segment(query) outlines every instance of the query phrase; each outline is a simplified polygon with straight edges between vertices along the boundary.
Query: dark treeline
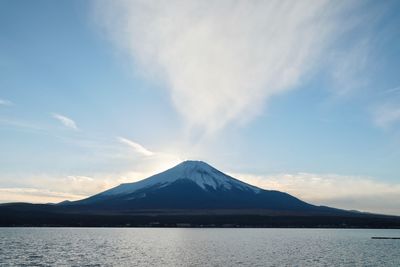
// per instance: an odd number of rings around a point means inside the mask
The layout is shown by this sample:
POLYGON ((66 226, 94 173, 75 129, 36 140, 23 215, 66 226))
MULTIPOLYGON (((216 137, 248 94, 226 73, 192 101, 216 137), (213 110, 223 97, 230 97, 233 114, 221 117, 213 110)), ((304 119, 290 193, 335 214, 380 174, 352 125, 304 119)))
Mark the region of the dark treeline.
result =
POLYGON ((287 228, 291 227, 298 228, 395 228, 400 229, 400 218, 387 216, 354 216, 350 217, 328 216, 276 216, 254 215, 112 215, 78 214, 48 213, 37 212, 27 213, 4 212, 0 212, 0 226, 6 227, 17 226, 30 226, 41 227, 45 226, 64 227, 256 227, 287 228))

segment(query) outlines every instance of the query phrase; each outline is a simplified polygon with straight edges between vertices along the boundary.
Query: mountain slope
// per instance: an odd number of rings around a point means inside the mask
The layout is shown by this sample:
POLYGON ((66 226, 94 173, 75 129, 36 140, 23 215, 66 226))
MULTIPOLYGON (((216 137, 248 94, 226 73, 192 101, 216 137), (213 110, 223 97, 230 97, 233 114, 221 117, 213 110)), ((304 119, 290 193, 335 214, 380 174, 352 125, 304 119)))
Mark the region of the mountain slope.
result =
POLYGON ((257 192, 262 190, 258 188, 245 183, 238 180, 223 173, 204 162, 200 161, 186 161, 168 170, 135 183, 122 184, 98 195, 108 196, 133 193, 135 191, 145 188, 156 186, 160 188, 167 186, 179 180, 188 180, 193 182, 204 190, 214 189, 215 190, 229 190, 233 188, 242 189, 240 190, 257 192))
POLYGON ((138 182, 123 184, 83 200, 66 204, 69 206, 80 207, 91 210, 135 211, 140 210, 174 210, 178 209, 189 210, 264 210, 284 212, 311 213, 334 213, 345 212, 335 209, 315 206, 302 201, 286 193, 262 189, 243 182, 223 173, 204 162, 198 161, 186 161, 170 169, 138 182))
POLYGON ((116 187, 80 201, 70 202, 65 201, 55 205, 51 204, 11 203, 0 204, 0 226, 21 226, 110 227, 188 227, 327 227, 344 228, 348 227, 367 228, 400 228, 400 217, 354 212, 319 206, 309 204, 283 192, 266 190, 247 184, 225 174, 203 162, 195 161, 186 161, 170 169, 138 182, 123 184, 116 187))

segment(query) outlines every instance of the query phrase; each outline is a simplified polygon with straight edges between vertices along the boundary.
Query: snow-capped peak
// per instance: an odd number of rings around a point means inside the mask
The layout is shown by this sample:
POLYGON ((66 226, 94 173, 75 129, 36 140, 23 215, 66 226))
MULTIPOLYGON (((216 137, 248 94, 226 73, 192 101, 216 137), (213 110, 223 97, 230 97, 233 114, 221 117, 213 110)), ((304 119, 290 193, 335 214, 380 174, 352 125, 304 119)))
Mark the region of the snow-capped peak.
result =
POLYGON ((230 190, 234 188, 244 191, 251 191, 257 194, 261 189, 250 185, 240 181, 223 173, 204 162, 188 160, 183 162, 172 168, 143 180, 132 183, 122 184, 116 187, 101 193, 101 195, 106 196, 125 194, 133 193, 137 190, 155 186, 164 187, 178 180, 182 179, 191 180, 204 190, 210 190, 211 188, 215 190, 230 190))

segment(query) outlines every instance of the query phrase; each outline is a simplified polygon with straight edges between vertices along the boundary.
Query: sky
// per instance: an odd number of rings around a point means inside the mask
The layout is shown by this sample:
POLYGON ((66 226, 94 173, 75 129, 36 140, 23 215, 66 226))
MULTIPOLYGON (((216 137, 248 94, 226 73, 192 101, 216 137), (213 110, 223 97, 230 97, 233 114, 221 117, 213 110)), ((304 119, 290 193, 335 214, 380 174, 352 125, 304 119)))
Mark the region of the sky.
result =
POLYGON ((134 182, 171 167, 187 159, 202 160, 237 178, 262 188, 285 191, 311 203, 348 209, 400 215, 400 15, 400 3, 396 1, 225 1, 105 1, 1 0, 0 5, 0 202, 24 201, 42 203, 80 199, 125 182, 134 182))

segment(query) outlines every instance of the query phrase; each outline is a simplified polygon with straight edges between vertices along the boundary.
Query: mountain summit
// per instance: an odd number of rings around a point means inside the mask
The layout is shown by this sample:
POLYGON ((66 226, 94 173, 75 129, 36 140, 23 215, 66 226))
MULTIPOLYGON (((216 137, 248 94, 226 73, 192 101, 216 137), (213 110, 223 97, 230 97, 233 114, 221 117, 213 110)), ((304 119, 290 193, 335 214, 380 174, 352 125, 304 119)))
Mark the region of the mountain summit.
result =
POLYGON ((318 213, 337 212, 338 210, 325 207, 315 206, 302 201, 286 193, 272 190, 265 190, 238 180, 201 161, 184 161, 174 167, 145 179, 137 182, 123 184, 83 200, 73 202, 68 204, 76 207, 80 207, 90 210, 94 210, 134 212, 146 210, 154 210, 166 212, 170 210, 193 211, 218 210, 231 211, 236 213, 250 210, 299 213, 309 212, 318 213))
POLYGON ((235 189, 244 191, 255 192, 262 190, 258 188, 240 181, 221 172, 203 161, 197 161, 189 160, 183 162, 172 168, 143 180, 138 182, 123 184, 99 194, 102 196, 109 196, 133 193, 138 190, 151 187, 153 188, 162 188, 170 185, 176 182, 193 182, 202 189, 206 191, 226 190, 231 190, 235 189))

